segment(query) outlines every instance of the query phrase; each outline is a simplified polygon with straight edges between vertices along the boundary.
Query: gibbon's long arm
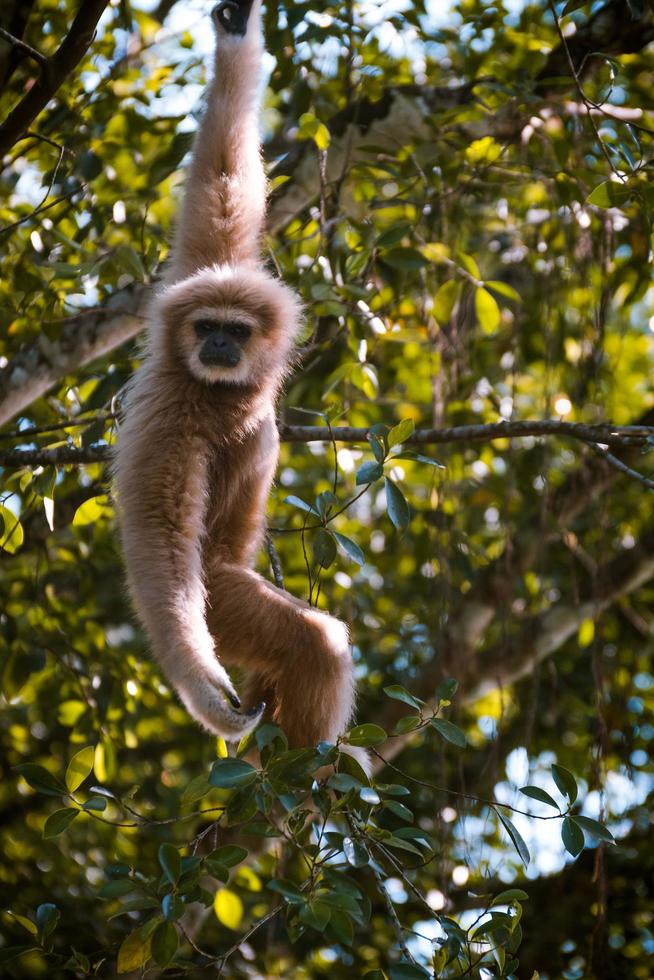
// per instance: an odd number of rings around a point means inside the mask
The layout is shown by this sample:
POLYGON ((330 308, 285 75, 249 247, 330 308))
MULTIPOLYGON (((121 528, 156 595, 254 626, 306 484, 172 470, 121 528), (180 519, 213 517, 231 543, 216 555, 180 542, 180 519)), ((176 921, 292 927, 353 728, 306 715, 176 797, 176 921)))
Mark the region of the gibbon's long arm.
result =
POLYGON ((260 0, 223 0, 212 11, 217 37, 213 79, 209 87, 207 109, 196 139, 186 185, 186 191, 173 252, 172 282, 211 264, 258 263, 266 199, 266 183, 261 156, 259 132, 259 94, 263 45, 260 0))
POLYGON ((208 463, 205 446, 199 441, 182 445, 163 429, 155 413, 148 419, 133 412, 120 430, 121 448, 116 465, 123 543, 131 595, 151 640, 153 651, 188 711, 209 730, 224 737, 238 739, 250 729, 261 713, 259 705, 250 713, 239 713, 240 702, 228 675, 216 657, 213 639, 205 621, 206 594, 202 564, 202 552, 208 492, 207 481, 208 463), (179 461, 187 455, 193 459, 193 465, 185 470, 179 461), (130 463, 135 457, 140 461, 138 467, 130 463))

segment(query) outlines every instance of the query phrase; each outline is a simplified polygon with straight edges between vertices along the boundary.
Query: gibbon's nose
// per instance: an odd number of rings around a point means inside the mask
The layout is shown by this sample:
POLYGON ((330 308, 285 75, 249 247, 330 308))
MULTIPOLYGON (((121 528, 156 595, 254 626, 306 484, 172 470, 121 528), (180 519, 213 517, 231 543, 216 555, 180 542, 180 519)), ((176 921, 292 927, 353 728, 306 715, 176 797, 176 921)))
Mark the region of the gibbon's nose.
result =
POLYGON ((200 351, 199 356, 201 363, 207 366, 235 367, 240 362, 241 354, 239 347, 232 339, 223 334, 217 333, 207 338, 200 351))

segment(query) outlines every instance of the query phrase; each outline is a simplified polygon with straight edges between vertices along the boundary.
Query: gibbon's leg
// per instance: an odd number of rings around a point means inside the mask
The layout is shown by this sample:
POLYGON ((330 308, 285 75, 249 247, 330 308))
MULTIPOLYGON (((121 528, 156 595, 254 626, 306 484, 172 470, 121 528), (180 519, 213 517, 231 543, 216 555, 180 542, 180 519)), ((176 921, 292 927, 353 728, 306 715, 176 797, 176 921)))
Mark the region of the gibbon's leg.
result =
POLYGON ((333 742, 347 727, 352 714, 354 697, 353 667, 347 630, 343 623, 291 597, 248 569, 224 563, 212 568, 209 584, 208 625, 218 640, 219 652, 225 662, 237 664, 255 676, 255 691, 274 689, 273 719, 283 729, 292 747, 313 745, 322 740, 333 742))
POLYGON ((128 417, 115 467, 123 544, 131 593, 151 640, 154 654, 191 715, 209 730, 226 738, 238 739, 254 727, 260 719, 264 705, 244 714, 236 710, 240 705, 230 678, 216 657, 213 640, 205 620, 206 595, 203 578, 201 549, 204 532, 207 492, 207 461, 202 441, 181 444, 164 431, 134 434, 133 427, 139 420, 128 417), (193 456, 193 466, 185 470, 180 461, 185 456, 193 456))
POLYGON ((266 198, 266 183, 260 153, 258 125, 259 119, 258 95, 263 47, 260 0, 222 0, 212 12, 217 39, 213 79, 209 87, 206 112, 194 144, 193 156, 187 177, 185 195, 173 252, 173 261, 168 280, 173 282, 212 264, 252 264, 258 261, 266 198))

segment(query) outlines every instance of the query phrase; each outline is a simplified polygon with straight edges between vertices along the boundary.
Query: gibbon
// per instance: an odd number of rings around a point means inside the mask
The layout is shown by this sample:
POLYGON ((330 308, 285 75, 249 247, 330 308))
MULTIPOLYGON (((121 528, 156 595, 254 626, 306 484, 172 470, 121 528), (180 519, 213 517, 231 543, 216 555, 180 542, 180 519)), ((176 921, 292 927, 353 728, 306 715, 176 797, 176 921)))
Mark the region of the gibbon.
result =
POLYGON ((251 569, 264 535, 264 508, 278 460, 279 445, 274 404, 290 365, 301 319, 300 303, 292 291, 264 269, 259 246, 267 199, 258 135, 258 93, 263 49, 260 0, 223 0, 212 12, 216 36, 215 66, 205 116, 196 137, 170 267, 149 319, 143 364, 128 387, 114 464, 114 477, 129 590, 156 657, 190 714, 208 730, 228 739, 239 739, 256 726, 265 711, 284 731, 292 748, 335 740, 347 727, 353 709, 353 673, 348 631, 343 623, 278 589, 251 569), (247 683, 242 705, 225 667, 244 668, 247 683))

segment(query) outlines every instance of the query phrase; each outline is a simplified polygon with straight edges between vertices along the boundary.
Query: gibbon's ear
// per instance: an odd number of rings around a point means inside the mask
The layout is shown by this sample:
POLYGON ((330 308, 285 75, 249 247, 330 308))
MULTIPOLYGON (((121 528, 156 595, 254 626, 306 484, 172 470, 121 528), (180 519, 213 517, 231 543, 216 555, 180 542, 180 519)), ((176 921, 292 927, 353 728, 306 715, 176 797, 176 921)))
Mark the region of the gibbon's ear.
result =
POLYGON ((246 33, 248 21, 252 6, 253 0, 223 0, 212 9, 212 17, 216 26, 229 34, 243 37, 246 33))

